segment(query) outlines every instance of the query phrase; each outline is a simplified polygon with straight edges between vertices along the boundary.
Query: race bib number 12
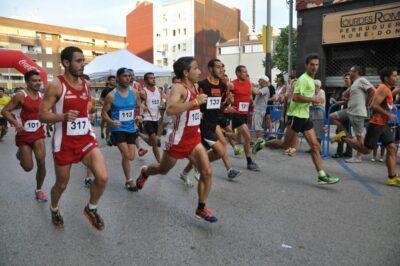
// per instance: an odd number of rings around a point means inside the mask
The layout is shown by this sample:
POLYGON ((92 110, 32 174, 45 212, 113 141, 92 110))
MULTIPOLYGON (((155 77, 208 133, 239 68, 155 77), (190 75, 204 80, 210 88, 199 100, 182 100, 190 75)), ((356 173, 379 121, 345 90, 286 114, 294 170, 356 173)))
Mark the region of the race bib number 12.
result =
POLYGON ((239 111, 243 112, 247 112, 249 108, 249 103, 247 102, 240 102, 239 105, 239 111))
POLYGON ((193 110, 189 112, 189 119, 187 125, 190 126, 196 126, 200 124, 200 109, 195 109, 197 110, 193 110))
POLYGON ((89 131, 90 127, 90 123, 88 119, 89 118, 77 118, 76 120, 71 122, 67 122, 67 135, 70 136, 77 136, 86 135, 89 131))

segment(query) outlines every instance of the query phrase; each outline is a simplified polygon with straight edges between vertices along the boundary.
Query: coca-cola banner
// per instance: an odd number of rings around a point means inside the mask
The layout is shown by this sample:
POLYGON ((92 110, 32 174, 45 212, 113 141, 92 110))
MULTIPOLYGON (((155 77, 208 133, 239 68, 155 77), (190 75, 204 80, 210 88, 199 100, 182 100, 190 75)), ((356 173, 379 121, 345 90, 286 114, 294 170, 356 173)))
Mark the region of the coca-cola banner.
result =
POLYGON ((35 70, 39 72, 41 77, 41 79, 44 85, 47 85, 47 74, 44 69, 39 66, 23 53, 20 51, 12 50, 0 49, 0 68, 14 68, 16 69, 23 74, 30 70, 35 70))

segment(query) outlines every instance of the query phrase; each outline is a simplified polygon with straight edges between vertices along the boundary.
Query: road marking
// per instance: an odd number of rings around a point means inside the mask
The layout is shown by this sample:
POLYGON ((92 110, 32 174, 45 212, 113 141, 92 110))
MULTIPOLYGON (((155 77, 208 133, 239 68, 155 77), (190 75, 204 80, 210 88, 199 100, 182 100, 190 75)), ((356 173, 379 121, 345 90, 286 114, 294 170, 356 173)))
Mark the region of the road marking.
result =
POLYGON ((335 159, 336 162, 345 170, 357 181, 363 186, 372 194, 375 196, 382 196, 382 194, 368 183, 366 180, 352 170, 344 161, 339 159, 335 159))

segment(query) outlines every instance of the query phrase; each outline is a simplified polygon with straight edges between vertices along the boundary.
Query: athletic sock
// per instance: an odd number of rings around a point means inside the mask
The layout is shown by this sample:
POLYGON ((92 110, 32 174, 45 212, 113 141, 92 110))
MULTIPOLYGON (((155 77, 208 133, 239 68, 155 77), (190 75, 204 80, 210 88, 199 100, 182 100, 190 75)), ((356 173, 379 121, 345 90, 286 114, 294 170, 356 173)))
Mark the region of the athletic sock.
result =
POLYGON ((247 161, 247 164, 251 164, 253 162, 251 158, 252 157, 246 157, 247 161))
POLYGON ((324 170, 320 170, 319 172, 318 170, 318 174, 320 177, 325 176, 326 176, 326 174, 324 170))
POLYGON ((388 176, 389 179, 392 179, 396 177, 397 175, 397 174, 393 176, 388 176))
POLYGON ((231 168, 227 170, 228 174, 233 168, 231 168))
POLYGON ((205 203, 200 203, 199 201, 197 209, 198 208, 200 210, 204 210, 205 206, 205 203))
POLYGON ((54 209, 51 205, 50 208, 50 210, 53 212, 57 212, 58 210, 58 206, 55 208, 54 209))
POLYGON ((93 210, 97 209, 97 205, 94 205, 90 203, 88 204, 88 208, 89 210, 93 210))
POLYGON ((40 189, 35 189, 35 191, 36 193, 42 190, 40 189))

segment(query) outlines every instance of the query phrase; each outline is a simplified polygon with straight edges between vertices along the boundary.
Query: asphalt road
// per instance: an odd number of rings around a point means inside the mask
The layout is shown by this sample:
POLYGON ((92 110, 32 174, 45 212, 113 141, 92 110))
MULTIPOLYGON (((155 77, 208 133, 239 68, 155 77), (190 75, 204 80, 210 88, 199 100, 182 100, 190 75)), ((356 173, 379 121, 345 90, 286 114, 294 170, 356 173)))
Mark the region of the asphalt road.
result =
MULTIPOLYGON (((213 185, 208 204, 219 219, 218 223, 212 224, 195 219, 194 212, 197 202, 196 188, 185 187, 177 177, 186 162, 182 161, 166 176, 151 177, 143 190, 138 193, 129 192, 123 188, 123 176, 118 149, 105 146, 101 149, 106 158, 110 176, 108 186, 98 208, 106 223, 106 230, 101 234, 92 229, 82 212, 88 198, 88 190, 83 186, 84 168, 78 164, 73 167, 69 185, 60 204, 66 226, 60 230, 53 228, 50 218, 49 203, 39 203, 34 200, 34 172, 26 173, 20 168, 15 157, 14 134, 11 130, 0 147, 0 265, 212 265, 400 265, 400 189, 385 186, 386 169, 382 163, 372 163, 367 156, 363 164, 349 165, 330 159, 324 161, 328 174, 342 176, 342 182, 332 186, 320 186, 316 184, 316 174, 309 155, 300 151, 296 157, 286 157, 279 151, 262 150, 255 158, 261 169, 259 173, 249 172, 245 169, 245 157, 232 157, 233 164, 244 172, 236 181, 228 181, 222 162, 213 163, 213 185)), ((47 174, 44 189, 48 195, 54 180, 54 172, 49 138, 47 144, 47 174)), ((132 164, 135 177, 141 165, 154 161, 151 152, 144 157, 136 159, 132 164)), ((308 149, 304 143, 300 150, 308 149)))

